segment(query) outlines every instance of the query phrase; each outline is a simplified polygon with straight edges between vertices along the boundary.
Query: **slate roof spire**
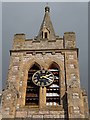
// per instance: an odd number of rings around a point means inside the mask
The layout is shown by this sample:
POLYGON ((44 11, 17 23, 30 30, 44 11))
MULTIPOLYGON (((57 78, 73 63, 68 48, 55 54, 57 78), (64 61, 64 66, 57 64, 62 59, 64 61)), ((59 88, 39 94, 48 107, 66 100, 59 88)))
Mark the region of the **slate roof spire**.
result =
POLYGON ((38 39, 42 39, 55 40, 56 39, 54 30, 50 17, 50 9, 47 5, 45 8, 45 13, 41 26, 37 37, 38 39))

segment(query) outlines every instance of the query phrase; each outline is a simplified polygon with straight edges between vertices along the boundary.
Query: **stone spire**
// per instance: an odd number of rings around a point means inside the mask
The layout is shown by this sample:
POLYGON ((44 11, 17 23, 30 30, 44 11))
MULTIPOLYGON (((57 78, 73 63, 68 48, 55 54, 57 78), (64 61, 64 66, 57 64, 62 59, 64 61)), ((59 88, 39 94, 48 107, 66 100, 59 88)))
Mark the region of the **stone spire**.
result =
POLYGON ((56 39, 54 29, 52 23, 50 19, 50 14, 49 16, 50 10, 50 9, 47 5, 45 8, 45 13, 44 18, 42 23, 37 37, 38 39, 42 39, 55 40, 56 39))

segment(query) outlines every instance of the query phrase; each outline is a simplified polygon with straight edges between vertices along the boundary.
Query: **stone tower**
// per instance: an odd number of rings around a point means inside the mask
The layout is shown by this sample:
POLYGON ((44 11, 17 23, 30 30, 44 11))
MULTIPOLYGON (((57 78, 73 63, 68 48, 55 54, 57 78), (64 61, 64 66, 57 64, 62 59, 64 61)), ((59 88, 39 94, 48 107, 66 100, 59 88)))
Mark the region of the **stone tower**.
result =
POLYGON ((38 34, 34 39, 27 39, 25 38, 25 34, 16 34, 14 35, 13 44, 12 50, 10 50, 10 63, 8 71, 7 83, 6 88, 3 92, 2 99, 2 107, 3 119, 6 118, 41 118, 45 120, 47 118, 66 118, 64 119, 73 118, 88 118, 88 103, 86 91, 81 89, 80 84, 79 68, 78 61, 78 49, 76 46, 76 40, 75 33, 73 32, 65 32, 63 37, 56 36, 54 30, 52 23, 50 19, 50 9, 47 5, 47 7, 45 7, 45 15, 38 34), (51 81, 52 77, 53 79, 52 84, 51 81), (36 82, 36 84, 33 83, 36 82))

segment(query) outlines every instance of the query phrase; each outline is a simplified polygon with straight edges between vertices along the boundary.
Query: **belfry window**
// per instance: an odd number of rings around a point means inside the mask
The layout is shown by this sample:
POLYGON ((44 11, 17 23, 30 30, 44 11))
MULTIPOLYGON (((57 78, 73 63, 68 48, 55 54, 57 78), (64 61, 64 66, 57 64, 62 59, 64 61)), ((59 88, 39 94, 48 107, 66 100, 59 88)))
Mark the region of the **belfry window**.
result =
POLYGON ((45 32, 45 38, 47 38, 47 32, 45 32))
POLYGON ((35 85, 34 84, 32 81, 32 77, 35 72, 39 70, 40 70, 40 66, 36 63, 29 69, 28 74, 27 86, 26 91, 26 100, 25 104, 27 105, 31 105, 34 106, 39 105, 39 87, 35 85))
POLYGON ((56 106, 60 105, 60 78, 59 74, 60 74, 59 66, 55 63, 54 63, 50 65, 49 70, 50 71, 54 74, 54 82, 49 86, 47 88, 46 93, 47 91, 46 96, 46 104, 48 107, 48 105, 52 106, 52 105, 56 106))

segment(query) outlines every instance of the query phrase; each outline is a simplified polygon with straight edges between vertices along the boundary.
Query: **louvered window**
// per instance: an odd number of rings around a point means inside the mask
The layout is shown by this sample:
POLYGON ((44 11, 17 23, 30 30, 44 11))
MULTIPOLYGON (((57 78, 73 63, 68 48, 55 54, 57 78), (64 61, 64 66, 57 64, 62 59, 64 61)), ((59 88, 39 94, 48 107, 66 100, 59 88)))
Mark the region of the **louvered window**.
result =
POLYGON ((26 105, 39 105, 39 87, 35 85, 34 84, 32 81, 32 77, 34 73, 38 70, 40 70, 40 66, 37 64, 35 64, 29 69, 28 74, 27 86, 26 91, 26 105))
POLYGON ((56 63, 52 63, 49 68, 49 72, 50 70, 54 75, 54 82, 49 86, 47 88, 46 93, 47 91, 46 96, 46 105, 51 105, 49 106, 56 105, 54 106, 59 105, 60 105, 60 71, 59 67, 56 63))

